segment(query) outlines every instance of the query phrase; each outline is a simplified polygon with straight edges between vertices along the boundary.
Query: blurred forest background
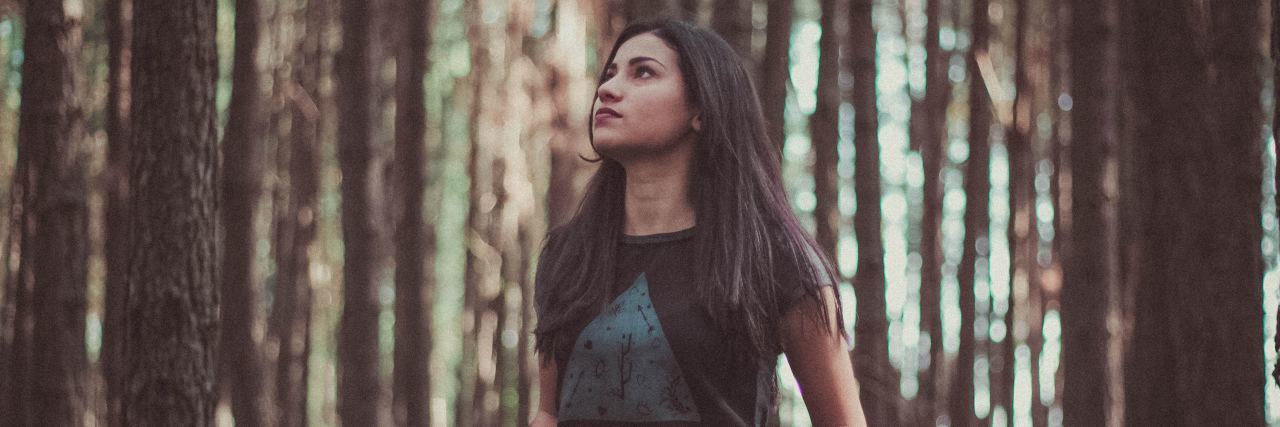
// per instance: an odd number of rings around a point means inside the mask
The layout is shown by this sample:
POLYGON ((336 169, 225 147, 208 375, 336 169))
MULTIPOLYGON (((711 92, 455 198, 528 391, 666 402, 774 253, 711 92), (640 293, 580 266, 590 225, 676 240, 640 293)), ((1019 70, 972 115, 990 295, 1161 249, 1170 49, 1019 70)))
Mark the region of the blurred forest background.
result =
MULTIPOLYGON (((717 30, 751 65, 794 208, 839 266, 863 403, 873 425, 1118 426, 1280 425, 1280 394, 1274 376, 1278 295, 1275 140, 1279 0, 613 0, 2 0, 0 6, 0 224, 0 425, 420 425, 525 426, 537 399, 531 281, 542 236, 571 216, 592 164, 585 129, 602 58, 627 21, 655 16, 681 17, 717 30)), ((809 424, 788 366, 781 364, 781 425, 809 424)))

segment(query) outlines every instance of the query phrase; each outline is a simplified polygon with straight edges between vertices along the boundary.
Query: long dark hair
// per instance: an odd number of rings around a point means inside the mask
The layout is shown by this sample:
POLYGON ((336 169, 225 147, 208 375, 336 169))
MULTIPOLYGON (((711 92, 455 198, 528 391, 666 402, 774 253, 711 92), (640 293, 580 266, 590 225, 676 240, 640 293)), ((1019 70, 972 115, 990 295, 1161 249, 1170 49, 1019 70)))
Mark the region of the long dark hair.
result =
MULTIPOLYGON (((776 354, 780 348, 776 338, 782 296, 799 294, 820 302, 819 289, 839 276, 813 238, 802 229, 790 207, 781 181, 778 155, 768 136, 756 91, 742 60, 724 40, 714 33, 681 21, 663 20, 632 23, 618 37, 604 65, 612 62, 621 44, 640 34, 654 34, 677 52, 688 101, 700 114, 702 127, 696 138, 689 180, 689 192, 696 218, 694 249, 699 268, 695 286, 702 306, 715 326, 725 334, 733 354, 755 359, 776 354), (793 277, 775 277, 775 267, 780 262, 796 266, 793 277)), ((538 351, 546 358, 573 345, 567 327, 593 316, 609 303, 624 220, 625 169, 616 161, 601 155, 599 168, 589 183, 576 215, 569 222, 552 231, 544 243, 543 256, 538 271, 539 290, 535 299, 541 316, 536 331, 538 351)), ((825 303, 814 318, 824 326, 829 315, 825 303)), ((837 330, 843 335, 839 301, 836 297, 837 330)), ((606 79, 602 70, 598 84, 606 79)))

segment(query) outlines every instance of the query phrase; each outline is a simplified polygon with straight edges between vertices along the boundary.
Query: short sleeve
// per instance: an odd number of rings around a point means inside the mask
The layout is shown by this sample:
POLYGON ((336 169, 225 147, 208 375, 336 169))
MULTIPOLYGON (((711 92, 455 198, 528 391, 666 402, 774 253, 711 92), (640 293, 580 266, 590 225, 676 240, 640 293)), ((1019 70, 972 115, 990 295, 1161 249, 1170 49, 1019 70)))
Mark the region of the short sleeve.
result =
POLYGON ((834 285, 837 281, 827 272, 822 258, 814 248, 804 244, 803 254, 785 251, 779 256, 775 256, 774 277, 778 290, 779 313, 786 313, 794 304, 807 297, 817 297, 821 288, 834 285), (816 282, 810 282, 806 280, 810 273, 817 277, 816 282))

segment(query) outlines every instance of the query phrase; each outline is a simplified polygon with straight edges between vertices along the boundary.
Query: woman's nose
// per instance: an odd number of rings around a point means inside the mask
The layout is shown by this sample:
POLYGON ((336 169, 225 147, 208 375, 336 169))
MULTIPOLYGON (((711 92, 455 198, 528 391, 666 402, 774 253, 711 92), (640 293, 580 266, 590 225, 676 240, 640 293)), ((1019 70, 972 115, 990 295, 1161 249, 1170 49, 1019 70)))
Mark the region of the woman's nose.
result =
POLYGON ((620 99, 620 94, 615 85, 611 84, 611 82, 606 82, 597 88, 597 96, 600 101, 609 102, 615 102, 620 99))

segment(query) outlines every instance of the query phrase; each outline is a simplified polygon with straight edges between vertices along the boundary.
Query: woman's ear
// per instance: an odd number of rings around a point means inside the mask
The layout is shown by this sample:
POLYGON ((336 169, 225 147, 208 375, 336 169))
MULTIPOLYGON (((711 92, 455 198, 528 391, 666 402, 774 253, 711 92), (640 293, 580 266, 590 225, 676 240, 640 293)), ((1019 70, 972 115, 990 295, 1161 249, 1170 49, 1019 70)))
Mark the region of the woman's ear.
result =
POLYGON ((691 121, 691 126, 694 131, 697 132, 701 130, 701 123, 700 114, 694 114, 694 115, 691 121))

